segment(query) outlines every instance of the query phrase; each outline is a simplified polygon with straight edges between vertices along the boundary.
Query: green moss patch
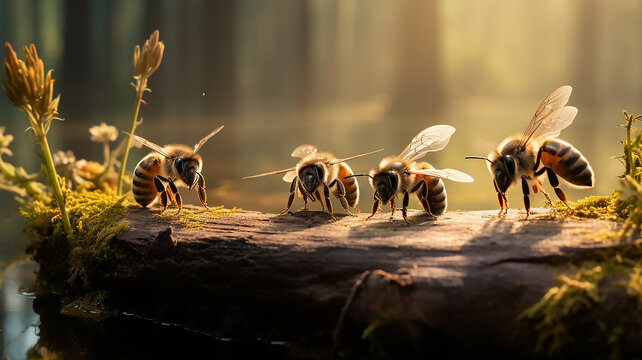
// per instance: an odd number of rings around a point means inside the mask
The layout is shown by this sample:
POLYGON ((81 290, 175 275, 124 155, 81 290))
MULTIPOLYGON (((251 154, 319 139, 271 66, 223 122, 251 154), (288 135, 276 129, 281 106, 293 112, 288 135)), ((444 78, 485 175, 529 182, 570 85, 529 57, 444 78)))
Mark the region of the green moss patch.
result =
POLYGON ((129 200, 124 196, 109 195, 99 191, 80 190, 80 191, 66 191, 65 197, 73 233, 67 237, 60 219, 60 211, 53 201, 32 200, 23 206, 21 213, 26 219, 26 232, 35 236, 36 240, 29 249, 37 260, 47 258, 45 270, 53 272, 58 279, 65 274, 69 286, 81 285, 84 289, 89 286, 94 276, 102 277, 114 272, 117 261, 124 256, 113 244, 113 239, 128 230, 129 225, 124 219, 128 212, 129 200))
POLYGON ((596 218, 614 221, 621 220, 626 217, 626 212, 627 204, 614 196, 590 196, 574 202, 568 202, 568 206, 559 200, 554 203, 551 209, 551 215, 556 218, 596 218))
POLYGON ((62 314, 83 318, 98 320, 114 315, 115 312, 108 310, 109 306, 106 303, 109 294, 104 289, 99 291, 92 291, 72 301, 64 306, 61 310, 62 314))
POLYGON ((531 322, 537 333, 536 351, 554 355, 572 356, 574 354, 593 354, 597 357, 614 359, 627 358, 642 349, 642 250, 636 245, 626 249, 626 258, 615 251, 604 252, 599 259, 588 261, 572 266, 556 278, 558 285, 549 289, 539 302, 522 313, 521 318, 531 322))
POLYGON ((218 207, 197 210, 183 209, 178 214, 173 211, 166 211, 161 214, 154 215, 154 217, 169 220, 174 225, 189 229, 198 230, 204 229, 206 224, 213 219, 217 219, 235 214, 238 209, 235 207, 231 209, 225 209, 223 205, 218 207))

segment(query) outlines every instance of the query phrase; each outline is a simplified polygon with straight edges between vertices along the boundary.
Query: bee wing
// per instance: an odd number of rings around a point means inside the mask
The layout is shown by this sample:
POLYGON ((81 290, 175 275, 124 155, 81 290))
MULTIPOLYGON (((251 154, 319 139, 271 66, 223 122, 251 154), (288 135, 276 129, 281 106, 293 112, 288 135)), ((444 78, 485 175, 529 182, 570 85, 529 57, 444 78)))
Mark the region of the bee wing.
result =
POLYGON ((407 147, 400 155, 400 157, 412 160, 416 160, 423 157, 427 152, 438 151, 443 149, 448 143, 450 138, 455 131, 454 127, 446 125, 436 125, 425 129, 415 136, 407 147))
POLYGON ((305 144, 307 145, 301 145, 294 149, 292 153, 291 154, 292 157, 297 157, 302 158, 315 153, 317 152, 317 148, 315 146, 305 144))
POLYGON ((283 177, 283 181, 290 183, 292 182, 297 175, 296 171, 294 170, 287 172, 283 177))
POLYGON ((577 113, 577 108, 569 106, 564 106, 569 100, 572 90, 572 86, 563 86, 558 88, 549 94, 540 105, 530 122, 521 139, 518 146, 524 147, 533 140, 558 136, 561 130, 570 125, 577 113))
POLYGON ((220 126, 220 127, 214 130, 198 142, 194 147, 194 151, 195 153, 213 136, 223 129, 224 126, 220 126))
POLYGON ((167 158, 171 157, 171 156, 167 150, 139 136, 124 132, 127 135, 144 146, 145 146, 158 153, 161 155, 165 156, 167 158))
POLYGON ((412 170, 407 170, 407 172, 411 174, 427 175, 440 178, 458 182, 464 182, 469 183, 475 181, 472 177, 467 174, 457 170, 451 169, 422 169, 412 170))
POLYGON ((361 154, 345 158, 339 159, 334 159, 328 162, 329 165, 335 165, 343 162, 361 157, 379 152, 384 150, 383 148, 377 150, 361 154))
POLYGON ((279 170, 271 172, 264 173, 256 175, 243 177, 242 179, 248 179, 261 177, 265 176, 274 175, 278 174, 285 173, 296 170, 296 167, 292 167, 287 169, 279 170))

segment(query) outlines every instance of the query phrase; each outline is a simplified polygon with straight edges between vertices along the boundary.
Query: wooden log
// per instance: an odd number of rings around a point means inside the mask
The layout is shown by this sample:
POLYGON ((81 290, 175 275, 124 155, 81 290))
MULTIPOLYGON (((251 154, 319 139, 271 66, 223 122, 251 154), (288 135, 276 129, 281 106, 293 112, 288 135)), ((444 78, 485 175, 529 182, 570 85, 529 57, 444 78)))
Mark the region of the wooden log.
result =
POLYGON ((419 357, 438 354, 470 355, 483 351, 519 354, 527 346, 520 340, 530 335, 514 336, 520 330, 518 315, 537 301, 554 284, 555 266, 611 245, 590 239, 589 235, 600 231, 617 229, 618 223, 601 220, 556 220, 550 218, 546 209, 534 209, 527 221, 523 210, 511 210, 505 217, 497 217, 497 211, 449 212, 435 219, 417 211, 409 213, 412 224, 405 224, 398 213, 392 222, 389 214, 379 214, 366 222, 364 214, 355 217, 340 215, 333 222, 327 214, 313 211, 292 213, 282 216, 251 211, 239 211, 233 215, 209 221, 199 231, 178 226, 176 221, 153 217, 157 210, 135 209, 127 216, 131 228, 117 240, 128 252, 115 275, 101 286, 113 294, 120 309, 182 324, 223 337, 287 341, 295 349, 306 349, 323 355, 391 354, 419 357))

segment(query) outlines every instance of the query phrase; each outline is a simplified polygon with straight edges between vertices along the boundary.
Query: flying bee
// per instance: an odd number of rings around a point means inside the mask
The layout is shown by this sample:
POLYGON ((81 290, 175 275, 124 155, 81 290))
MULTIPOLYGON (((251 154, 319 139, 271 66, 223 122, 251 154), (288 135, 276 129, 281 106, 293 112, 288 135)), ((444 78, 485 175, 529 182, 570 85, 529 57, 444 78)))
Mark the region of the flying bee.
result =
POLYGON ((224 127, 220 126, 197 143, 193 148, 183 144, 172 144, 162 147, 133 134, 127 134, 135 140, 153 151, 140 160, 134 171, 132 182, 132 190, 135 199, 141 206, 146 207, 154 202, 160 192, 160 200, 162 207, 161 214, 166 208, 168 203, 176 202, 179 213, 182 208, 182 199, 176 186, 186 186, 190 190, 196 186, 199 199, 203 206, 207 209, 207 200, 205 188, 205 181, 201 173, 203 162, 202 157, 197 153, 206 142, 224 127))
POLYGON ((559 187, 560 183, 558 177, 577 187, 589 188, 594 185, 594 172, 586 158, 571 144, 556 138, 562 130, 571 124, 577 113, 577 108, 570 106, 565 106, 569 99, 572 91, 571 86, 562 86, 555 90, 546 97, 535 113, 523 135, 519 136, 508 137, 499 145, 498 149, 490 153, 487 158, 474 156, 466 157, 488 160, 488 168, 493 176, 493 181, 500 207, 500 214, 508 212, 508 201, 505 193, 512 184, 521 181, 524 203, 527 219, 530 213, 530 187, 535 194, 540 190, 550 203, 550 198, 544 189, 540 177, 545 173, 558 198, 566 204, 567 198, 563 191, 559 187))
POLYGON ((316 146, 308 145, 302 145, 293 150, 290 156, 301 158, 295 167, 242 178, 244 179, 254 178, 271 175, 286 173, 282 179, 290 184, 289 196, 286 209, 281 214, 287 213, 291 206, 297 193, 304 201, 304 210, 307 210, 307 201, 309 200, 313 202, 317 200, 321 203, 322 209, 328 212, 333 217, 333 209, 330 200, 330 194, 334 195, 339 201, 343 209, 349 214, 354 215, 349 211, 348 206, 359 212, 356 206, 359 199, 359 191, 356 179, 348 177, 353 174, 352 169, 347 165, 346 161, 375 153, 384 150, 382 149, 346 158, 338 159, 330 153, 317 152, 316 146), (323 191, 323 199, 321 193, 323 191))
POLYGON ((447 204, 445 187, 442 179, 446 179, 461 182, 471 182, 475 180, 465 173, 451 169, 436 169, 431 165, 425 162, 415 162, 429 152, 442 150, 448 143, 450 138, 455 131, 453 127, 446 125, 436 125, 423 130, 416 136, 399 156, 386 157, 382 160, 377 168, 371 170, 369 174, 360 174, 351 176, 368 176, 374 192, 374 201, 371 214, 368 219, 375 215, 381 204, 385 205, 390 201, 391 213, 391 219, 394 214, 396 207, 396 196, 403 196, 403 205, 402 210, 403 218, 407 222, 407 209, 409 202, 409 194, 417 192, 417 196, 425 211, 432 215, 439 215, 445 212, 447 204))

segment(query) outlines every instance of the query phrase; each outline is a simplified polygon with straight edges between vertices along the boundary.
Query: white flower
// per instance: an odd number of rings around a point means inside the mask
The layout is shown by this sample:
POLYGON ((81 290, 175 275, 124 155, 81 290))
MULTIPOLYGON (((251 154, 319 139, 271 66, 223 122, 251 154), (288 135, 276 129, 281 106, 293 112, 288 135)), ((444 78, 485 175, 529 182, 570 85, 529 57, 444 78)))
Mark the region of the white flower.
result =
POLYGON ((104 143, 108 142, 115 141, 118 136, 118 131, 116 127, 107 124, 103 122, 101 124, 96 126, 92 126, 89 130, 91 134, 91 140, 95 142, 100 142, 104 143))
POLYGON ((11 156, 12 154, 11 150, 7 148, 13 140, 13 136, 9 134, 4 135, 5 127, 0 127, 0 155, 1 155, 5 154, 11 156))

